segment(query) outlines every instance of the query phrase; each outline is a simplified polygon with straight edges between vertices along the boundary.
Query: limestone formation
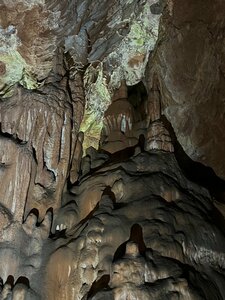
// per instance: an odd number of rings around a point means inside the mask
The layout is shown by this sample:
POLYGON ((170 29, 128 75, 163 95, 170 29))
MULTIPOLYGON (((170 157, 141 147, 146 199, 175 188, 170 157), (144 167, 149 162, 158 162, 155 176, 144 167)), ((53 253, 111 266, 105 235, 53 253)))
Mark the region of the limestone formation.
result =
POLYGON ((29 300, 142 300, 157 299, 204 300, 225 299, 225 165, 223 161, 225 140, 224 131, 224 21, 225 5, 223 1, 177 0, 111 0, 61 0, 1 0, 0 5, 0 300, 29 300))
POLYGON ((82 145, 83 141, 83 132, 79 132, 77 136, 77 139, 75 147, 74 152, 72 159, 72 165, 70 171, 70 181, 73 185, 76 182, 79 176, 79 172, 81 167, 81 162, 83 154, 83 149, 82 145))
POLYGON ((146 151, 157 149, 162 150, 169 152, 173 152, 174 150, 172 142, 170 135, 168 131, 165 127, 163 123, 163 122, 158 120, 150 124, 150 125, 147 131, 146 138, 146 143, 145 147, 146 151))
POLYGON ((104 120, 103 137, 101 143, 101 148, 111 153, 113 153, 123 149, 127 147, 135 145, 137 141, 133 132, 132 131, 134 120, 134 109, 131 103, 129 103, 127 93, 127 87, 125 82, 122 82, 119 89, 116 90, 112 99, 112 104, 108 108, 105 113, 104 120))
POLYGON ((165 151, 169 152, 173 152, 174 150, 170 134, 166 128, 162 119, 161 107, 162 103, 162 97, 158 85, 158 81, 156 77, 157 76, 153 76, 152 83, 147 81, 148 99, 146 104, 147 108, 147 122, 148 126, 146 136, 145 150, 147 151, 156 149, 165 151))

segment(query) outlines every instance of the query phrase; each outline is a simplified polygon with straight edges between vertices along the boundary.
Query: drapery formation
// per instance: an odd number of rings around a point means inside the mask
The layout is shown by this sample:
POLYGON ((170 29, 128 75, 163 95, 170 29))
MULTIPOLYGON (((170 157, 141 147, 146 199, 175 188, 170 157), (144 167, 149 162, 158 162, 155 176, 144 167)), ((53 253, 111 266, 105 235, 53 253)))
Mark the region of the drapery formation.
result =
POLYGON ((127 1, 82 1, 4 0, 0 3, 0 259, 0 299, 50 299, 54 300, 91 299, 225 299, 225 254, 224 218, 225 214, 224 189, 225 166, 223 161, 224 131, 224 49, 224 19, 225 5, 220 1, 194 1, 167 0, 127 1))

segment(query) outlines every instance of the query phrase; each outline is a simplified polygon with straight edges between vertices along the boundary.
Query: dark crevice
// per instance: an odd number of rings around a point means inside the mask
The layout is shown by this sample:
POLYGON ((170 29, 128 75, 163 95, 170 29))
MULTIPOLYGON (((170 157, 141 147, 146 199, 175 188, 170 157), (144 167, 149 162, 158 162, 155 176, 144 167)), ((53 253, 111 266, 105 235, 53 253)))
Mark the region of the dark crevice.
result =
POLYGON ((0 211, 7 216, 10 222, 10 224, 13 220, 13 215, 11 211, 6 207, 0 203, 0 211))
POLYGON ((216 175, 212 168, 206 166, 201 163, 194 161, 186 154, 181 145, 177 139, 173 128, 171 124, 164 115, 162 118, 163 122, 170 134, 174 146, 175 154, 176 159, 185 176, 190 180, 204 187, 209 190, 210 194, 220 202, 225 203, 225 181, 216 175))
POLYGON ((223 233, 225 236, 225 219, 224 217, 218 209, 214 206, 211 212, 211 217, 213 221, 217 226, 223 233))
POLYGON ((28 287, 29 289, 30 287, 29 279, 27 277, 21 276, 17 279, 17 280, 15 284, 15 285, 18 284, 22 284, 28 287))
POLYGON ((145 146, 145 138, 144 134, 142 134, 139 136, 139 140, 138 143, 135 147, 139 146, 141 150, 141 152, 142 152, 146 151, 144 150, 145 146))
MULTIPOLYGON (((43 171, 49 172, 51 177, 51 180, 55 182, 56 180, 56 176, 54 172, 52 170, 48 169, 48 168, 45 161, 43 161, 43 171)), ((44 158, 44 155, 43 156, 44 158)))
POLYGON ((139 224, 134 224, 131 228, 130 235, 129 239, 120 245, 115 252, 113 259, 113 263, 114 262, 119 259, 120 259, 124 256, 126 252, 126 248, 127 242, 131 241, 136 243, 138 246, 138 247, 140 254, 144 256, 145 254, 146 249, 147 249, 144 242, 142 228, 139 224))
POLYGON ((11 275, 9 275, 5 283, 5 284, 9 284, 12 288, 14 285, 14 277, 11 275))
POLYGON ((3 132, 2 128, 2 124, 0 122, 0 137, 2 137, 10 140, 14 142, 14 143, 19 145, 23 145, 27 144, 27 141, 24 141, 18 138, 17 134, 10 134, 6 132, 3 132))
POLYGON ((38 162, 36 152, 36 150, 33 146, 32 149, 33 157, 34 159, 36 164, 38 165, 38 162))
POLYGON ((138 244, 138 246, 140 254, 144 255, 145 251, 146 251, 146 247, 144 242, 143 235, 142 227, 138 224, 134 224, 131 228, 130 239, 130 241, 132 241, 138 244))
POLYGON ((130 86, 127 87, 128 91, 128 101, 132 104, 134 108, 138 108, 140 104, 146 100, 147 100, 147 91, 142 81, 138 82, 140 83, 130 86))
POLYGON ((104 289, 108 289, 109 287, 110 275, 106 274, 104 275, 98 280, 94 281, 92 285, 90 290, 89 291, 87 297, 87 299, 94 296, 98 292, 103 290, 104 289))
POLYGON ((120 259, 125 255, 126 249, 126 245, 128 241, 126 241, 120 245, 115 252, 113 259, 113 263, 114 262, 120 259))
POLYGON ((38 209, 34 208, 31 210, 30 211, 27 215, 27 216, 26 220, 29 216, 29 215, 34 214, 37 218, 38 220, 39 214, 39 213, 38 209))
POLYGON ((120 210, 118 209, 122 209, 122 208, 127 206, 127 203, 121 202, 119 203, 115 203, 114 208, 115 209, 120 210))
POLYGON ((120 162, 124 162, 134 155, 135 150, 136 146, 132 146, 134 147, 128 147, 119 151, 116 152, 112 154, 106 151, 102 150, 101 149, 101 153, 106 154, 109 156, 109 160, 100 167, 107 165, 114 164, 120 162))
POLYGON ((102 196, 106 195, 109 196, 109 197, 112 201, 115 207, 116 202, 116 198, 114 193, 112 191, 110 186, 107 186, 104 190, 102 196))
POLYGON ((52 215, 53 217, 53 207, 49 207, 46 212, 46 215, 49 211, 52 215))
POLYGON ((66 240, 67 236, 66 235, 66 229, 64 230, 58 231, 57 230, 54 234, 50 232, 49 236, 49 240, 50 239, 54 241, 58 239, 62 239, 66 240))
MULTIPOLYGON (((77 207, 77 204, 75 200, 71 200, 65 203, 65 204, 60 207, 62 208, 66 208, 72 205, 73 206, 75 207, 73 208, 77 207)), ((70 196, 69 194, 68 196, 70 196)))
POLYGON ((218 289, 211 280, 206 280, 208 279, 206 274, 202 274, 197 271, 196 269, 191 266, 186 264, 181 264, 180 262, 176 262, 179 264, 183 271, 183 277, 187 279, 189 284, 192 288, 193 289, 205 299, 208 300, 215 299, 220 300, 224 299, 217 293, 219 293, 218 289), (211 287, 207 289, 207 294, 204 287, 206 286, 211 287))
POLYGON ((112 154, 104 150, 100 150, 99 153, 108 155, 109 157, 109 159, 101 165, 95 168, 93 168, 86 174, 80 177, 78 181, 73 186, 79 185, 81 181, 83 181, 84 178, 91 176, 95 173, 103 168, 108 167, 108 166, 123 162, 124 163, 134 155, 136 146, 132 146, 134 147, 129 147, 125 149, 119 151, 112 154))

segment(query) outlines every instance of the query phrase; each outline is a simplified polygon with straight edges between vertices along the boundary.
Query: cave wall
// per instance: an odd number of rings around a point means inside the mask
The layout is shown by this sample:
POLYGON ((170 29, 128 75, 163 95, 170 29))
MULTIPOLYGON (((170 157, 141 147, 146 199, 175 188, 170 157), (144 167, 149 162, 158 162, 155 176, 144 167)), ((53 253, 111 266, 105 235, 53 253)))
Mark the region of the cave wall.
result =
POLYGON ((224 67, 224 20, 225 4, 221 1, 167 1, 88 1, 1 0, 0 5, 0 230, 0 299, 50 299, 54 300, 91 299, 225 299, 225 250, 224 221, 225 216, 223 144, 225 140, 223 131, 224 67))

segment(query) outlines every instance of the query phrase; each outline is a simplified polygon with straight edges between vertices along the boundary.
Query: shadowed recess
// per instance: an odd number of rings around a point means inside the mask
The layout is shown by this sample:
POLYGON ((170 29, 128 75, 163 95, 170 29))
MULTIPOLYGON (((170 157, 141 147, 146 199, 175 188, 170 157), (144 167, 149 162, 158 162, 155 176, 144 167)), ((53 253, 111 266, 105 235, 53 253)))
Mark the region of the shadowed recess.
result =
POLYGON ((11 275, 10 274, 7 278, 6 282, 4 283, 7 284, 11 285, 12 288, 14 285, 14 277, 11 275))
POLYGON ((28 287, 29 289, 30 285, 29 280, 27 277, 21 276, 17 279, 17 280, 15 284, 15 285, 18 284, 22 284, 28 287))
POLYGON ((104 289, 109 288, 108 284, 110 280, 110 275, 106 274, 104 275, 98 280, 94 281, 91 287, 91 288, 88 293, 87 298, 92 297, 98 292, 104 289))

